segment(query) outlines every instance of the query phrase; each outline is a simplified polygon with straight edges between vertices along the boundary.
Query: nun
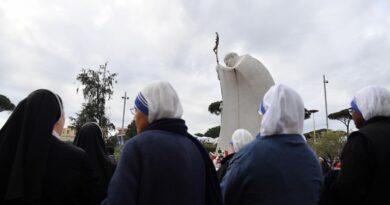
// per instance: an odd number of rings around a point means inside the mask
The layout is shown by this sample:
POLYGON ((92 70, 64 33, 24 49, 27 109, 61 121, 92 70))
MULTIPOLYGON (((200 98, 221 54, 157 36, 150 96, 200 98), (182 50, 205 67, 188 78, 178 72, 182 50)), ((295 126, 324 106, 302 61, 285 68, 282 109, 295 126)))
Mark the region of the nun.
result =
POLYGON ((242 205, 253 204, 276 205, 290 204, 291 205, 316 205, 318 201, 322 179, 322 173, 321 168, 316 156, 307 143, 303 136, 304 110, 304 105, 302 100, 298 93, 289 87, 279 84, 271 87, 264 97, 260 107, 259 111, 263 116, 261 123, 260 133, 253 142, 244 147, 235 155, 230 164, 230 166, 221 184, 223 195, 225 205, 242 205))
POLYGON ((80 129, 77 134, 73 144, 83 149, 87 153, 89 161, 96 174, 99 178, 99 187, 98 187, 101 192, 98 197, 100 201, 106 198, 107 194, 106 194, 109 182, 112 176, 115 169, 115 163, 114 165, 108 156, 103 138, 103 133, 100 126, 94 122, 86 122, 80 129))
POLYGON ((0 131, 0 204, 93 204, 97 204, 95 193, 96 180, 92 174, 92 169, 88 166, 87 155, 83 150, 62 142, 59 138, 63 128, 65 120, 62 103, 59 96, 48 90, 42 89, 33 92, 19 103, 0 131))
POLYGON ((246 145, 253 141, 255 139, 254 138, 250 132, 244 129, 238 129, 233 132, 232 138, 230 144, 231 144, 232 152, 224 158, 222 159, 220 168, 218 169, 217 174, 218 180, 221 181, 225 175, 231 160, 232 160, 233 156, 246 145))
POLYGON ((375 85, 370 85, 359 90, 355 95, 351 102, 350 113, 355 124, 358 129, 350 134, 344 147, 341 156, 341 167, 339 171, 330 172, 326 177, 328 183, 324 187, 324 192, 322 193, 321 204, 390 204, 389 193, 390 175, 390 149, 390 91, 384 87, 375 85))
POLYGON ((117 168, 108 188, 108 199, 102 204, 113 204, 145 205, 158 204, 195 205, 222 204, 221 194, 214 167, 207 153, 200 143, 187 132, 187 126, 182 118, 183 110, 178 95, 169 82, 157 82, 147 86, 138 94, 133 111, 135 123, 137 128, 137 135, 128 141, 125 146, 117 168))

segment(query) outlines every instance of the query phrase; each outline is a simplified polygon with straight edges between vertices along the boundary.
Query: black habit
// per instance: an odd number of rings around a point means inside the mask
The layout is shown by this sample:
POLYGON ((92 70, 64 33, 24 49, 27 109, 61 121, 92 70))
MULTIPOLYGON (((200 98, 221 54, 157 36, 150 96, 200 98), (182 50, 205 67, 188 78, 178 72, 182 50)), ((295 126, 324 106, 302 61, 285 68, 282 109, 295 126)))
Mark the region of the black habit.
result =
POLYGON ((99 200, 103 200, 107 195, 107 191, 108 185, 113 174, 115 170, 115 164, 112 163, 107 154, 106 148, 103 139, 103 134, 101 129, 98 124, 91 122, 84 124, 78 132, 74 141, 73 144, 83 149, 87 153, 90 163, 96 174, 99 178, 99 188, 101 192, 98 197, 99 200))
POLYGON ((19 103, 5 124, 0 131, 0 204, 96 204, 95 199, 95 180, 92 176, 92 170, 89 166, 86 153, 82 150, 76 147, 67 144, 57 139, 52 133, 55 123, 60 119, 62 112, 62 107, 59 96, 47 90, 41 89, 33 92, 26 98, 19 103))

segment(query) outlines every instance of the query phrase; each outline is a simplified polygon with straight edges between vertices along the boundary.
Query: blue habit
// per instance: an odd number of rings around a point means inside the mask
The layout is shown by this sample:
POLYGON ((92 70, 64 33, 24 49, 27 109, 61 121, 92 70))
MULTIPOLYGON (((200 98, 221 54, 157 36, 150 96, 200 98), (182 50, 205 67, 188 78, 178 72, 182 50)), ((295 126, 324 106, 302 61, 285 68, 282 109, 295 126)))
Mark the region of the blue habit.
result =
POLYGON ((322 177, 321 167, 317 158, 301 135, 293 134, 284 134, 263 137, 259 137, 239 151, 233 158, 226 174, 221 184, 225 205, 244 205, 255 204, 278 205, 315 205, 318 203, 322 177))
POLYGON ((107 204, 148 205, 152 204, 167 205, 187 205, 222 204, 222 199, 215 171, 203 146, 187 133, 187 128, 183 120, 179 119, 161 119, 150 124, 146 130, 129 141, 125 146, 117 168, 110 183, 108 191, 108 197, 103 204, 107 204))

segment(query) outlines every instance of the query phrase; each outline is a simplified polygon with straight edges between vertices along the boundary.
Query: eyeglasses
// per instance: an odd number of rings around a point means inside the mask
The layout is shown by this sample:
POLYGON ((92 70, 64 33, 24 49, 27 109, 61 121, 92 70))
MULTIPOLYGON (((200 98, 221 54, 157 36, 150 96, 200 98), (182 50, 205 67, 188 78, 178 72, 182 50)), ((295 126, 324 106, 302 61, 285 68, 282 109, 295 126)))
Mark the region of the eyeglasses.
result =
POLYGON ((351 108, 349 108, 348 111, 351 116, 353 112, 353 109, 351 108))
POLYGON ((134 107, 130 109, 131 112, 134 116, 138 111, 136 107, 135 107, 134 107))

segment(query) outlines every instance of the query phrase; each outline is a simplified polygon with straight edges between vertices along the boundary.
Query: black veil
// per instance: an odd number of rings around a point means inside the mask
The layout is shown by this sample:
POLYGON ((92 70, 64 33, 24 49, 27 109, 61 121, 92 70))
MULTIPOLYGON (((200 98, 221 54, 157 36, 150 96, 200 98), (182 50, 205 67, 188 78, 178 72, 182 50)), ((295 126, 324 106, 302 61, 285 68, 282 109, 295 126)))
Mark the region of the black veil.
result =
POLYGON ((93 122, 88 122, 83 125, 78 132, 74 141, 73 144, 83 149, 87 153, 90 164, 94 169, 99 177, 99 183, 104 194, 106 194, 107 188, 111 178, 115 170, 115 164, 112 163, 107 154, 105 143, 104 143, 102 130, 98 124, 93 122))
POLYGON ((0 131, 0 203, 15 200, 25 203, 36 201, 40 199, 42 191, 43 179, 45 175, 45 171, 47 164, 47 160, 53 128, 56 122, 60 119, 62 112, 62 108, 61 101, 57 95, 48 90, 41 89, 33 92, 18 104, 9 118, 0 131))

